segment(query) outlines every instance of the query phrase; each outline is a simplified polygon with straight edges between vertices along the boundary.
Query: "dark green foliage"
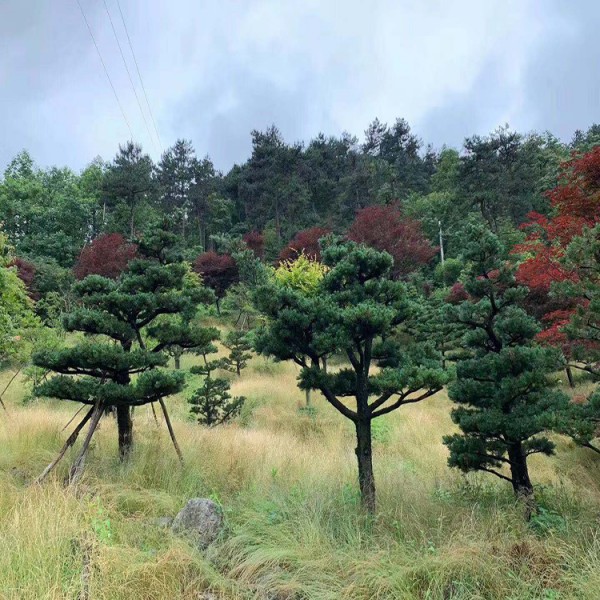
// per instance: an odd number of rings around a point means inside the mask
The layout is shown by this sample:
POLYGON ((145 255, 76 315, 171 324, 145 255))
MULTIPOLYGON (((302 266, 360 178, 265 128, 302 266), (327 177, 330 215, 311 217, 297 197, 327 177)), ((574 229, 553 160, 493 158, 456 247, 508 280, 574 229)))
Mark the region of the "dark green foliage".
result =
POLYGON ((39 385, 35 391, 38 396, 48 396, 101 407, 105 410, 113 408, 117 411, 121 457, 125 457, 130 450, 132 442, 130 411, 131 407, 158 401, 181 390, 184 384, 183 374, 161 369, 167 364, 167 351, 175 346, 182 351, 195 350, 214 338, 216 332, 191 324, 198 303, 207 300, 210 295, 201 286, 185 263, 162 264, 155 260, 146 258, 133 260, 117 280, 92 275, 75 284, 73 289, 78 304, 63 318, 66 330, 86 333, 86 338, 73 346, 36 352, 33 357, 34 364, 57 373, 50 380, 39 385))
MULTIPOLYGON (((572 275, 570 280, 554 285, 553 290, 554 297, 566 299, 573 302, 575 307, 570 319, 562 329, 566 335, 572 357, 571 366, 588 372, 596 381, 600 373, 600 224, 591 229, 585 229, 581 235, 574 238, 569 245, 562 261, 566 271, 572 275)), ((568 416, 559 427, 560 431, 568 435, 578 444, 599 453, 600 449, 594 441, 598 436, 600 424, 600 392, 596 388, 588 398, 579 398, 571 405, 568 416)))
POLYGON ((462 432, 448 437, 443 440, 450 450, 449 464, 464 471, 486 471, 511 482, 515 493, 532 501, 533 489, 528 470, 528 457, 535 453, 552 454, 555 446, 545 434, 555 424, 567 407, 569 399, 562 393, 552 389, 551 373, 559 366, 559 359, 554 350, 534 345, 533 339, 539 328, 534 319, 526 314, 518 305, 528 291, 516 285, 513 266, 501 258, 504 252, 496 236, 482 226, 470 225, 465 232, 465 259, 468 264, 463 283, 469 298, 457 307, 452 307, 449 312, 457 322, 470 329, 463 339, 473 353, 473 357, 457 362, 457 379, 449 387, 449 396, 457 405, 451 416, 462 432), (498 471, 503 467, 508 467, 505 472, 498 471))
POLYGON ((507 219, 516 224, 522 223, 529 212, 533 210, 547 214, 550 205, 542 193, 557 175, 560 161, 566 157, 559 154, 556 150, 558 143, 554 138, 532 135, 525 137, 504 126, 486 137, 474 136, 465 140, 465 153, 461 159, 458 176, 459 180, 460 197, 466 202, 465 210, 476 209, 494 232, 498 232, 503 220, 507 219))
POLYGON ((202 387, 196 390, 188 400, 191 405, 190 413, 195 414, 199 423, 211 427, 224 423, 238 416, 245 401, 244 396, 232 397, 230 393, 230 385, 228 381, 224 379, 207 376, 202 387))
POLYGON ((450 288, 442 288, 432 291, 427 297, 417 296, 414 302, 414 309, 406 329, 420 342, 429 342, 439 354, 442 367, 446 370, 449 362, 453 362, 468 355, 463 343, 463 339, 466 329, 464 325, 448 318, 448 297, 450 293, 450 288))
POLYGON ((196 352, 202 356, 202 363, 191 368, 192 373, 201 375, 205 378, 202 386, 194 391, 188 400, 191 406, 190 412, 196 416, 199 423, 208 426, 213 426, 221 424, 232 419, 238 415, 245 401, 244 397, 232 397, 230 393, 230 384, 226 379, 213 377, 213 371, 228 368, 230 362, 226 359, 209 360, 208 356, 216 352, 217 348, 212 342, 218 338, 218 331, 215 336, 206 342, 203 346, 199 346, 196 352))
POLYGON ((257 332, 255 344, 257 351, 284 360, 292 360, 301 366, 300 385, 303 389, 318 389, 332 406, 355 424, 357 435, 357 452, 360 485, 364 506, 372 512, 375 508, 375 488, 372 468, 371 439, 371 420, 409 403, 416 402, 430 396, 442 387, 447 378, 433 355, 422 348, 405 346, 393 335, 408 317, 409 303, 405 285, 392 279, 392 256, 355 244, 329 239, 323 252, 323 263, 330 268, 319 284, 318 294, 308 295, 290 287, 271 284, 258 288, 257 305, 269 320, 265 327, 257 332), (345 354, 351 366, 335 372, 327 371, 324 358, 338 351, 345 354), (380 371, 372 372, 375 365, 381 365, 380 371))
POLYGON ((250 351, 252 347, 247 334, 240 330, 231 330, 226 336, 223 345, 230 351, 227 360, 227 366, 229 370, 236 373, 238 377, 241 376, 241 370, 247 366, 247 362, 251 359, 253 355, 250 351))
POLYGON ((135 233, 135 221, 136 211, 148 197, 154 186, 153 173, 153 163, 149 156, 143 153, 141 146, 128 141, 125 145, 119 147, 119 151, 113 161, 108 167, 104 175, 103 188, 107 203, 113 207, 121 205, 125 208, 127 220, 119 223, 122 233, 128 233, 133 237, 135 233))

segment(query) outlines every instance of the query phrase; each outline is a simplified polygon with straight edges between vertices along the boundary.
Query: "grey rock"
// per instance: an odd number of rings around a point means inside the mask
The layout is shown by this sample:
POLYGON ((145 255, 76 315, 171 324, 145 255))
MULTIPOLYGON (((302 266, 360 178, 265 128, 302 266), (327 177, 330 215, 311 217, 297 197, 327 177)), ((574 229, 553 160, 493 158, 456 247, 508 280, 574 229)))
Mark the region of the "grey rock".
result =
POLYGON ((192 539, 199 549, 204 550, 217 538, 223 527, 223 519, 220 508, 212 500, 203 498, 195 498, 188 501, 186 505, 178 514, 173 521, 171 530, 175 533, 192 539))

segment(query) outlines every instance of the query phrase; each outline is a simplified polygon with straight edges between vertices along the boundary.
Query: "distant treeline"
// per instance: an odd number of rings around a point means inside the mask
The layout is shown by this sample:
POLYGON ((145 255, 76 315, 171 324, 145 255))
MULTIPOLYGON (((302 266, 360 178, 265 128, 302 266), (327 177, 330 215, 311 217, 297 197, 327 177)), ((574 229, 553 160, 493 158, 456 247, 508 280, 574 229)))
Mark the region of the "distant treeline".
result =
POLYGON ((468 215, 479 215, 499 237, 511 237, 530 211, 547 214, 551 207, 545 192, 556 185, 561 163, 575 153, 583 153, 600 143, 600 125, 593 125, 585 132, 577 131, 570 143, 564 143, 549 133, 520 134, 503 127, 486 136, 467 137, 461 150, 446 148, 437 150, 415 137, 406 121, 399 118, 391 127, 376 120, 366 129, 363 141, 347 134, 337 137, 318 136, 306 144, 287 144, 276 127, 252 132, 252 154, 247 161, 224 174, 216 170, 209 157, 198 158, 191 141, 179 140, 155 164, 139 145, 129 142, 120 147, 111 163, 96 158, 79 175, 68 168, 37 169, 32 157, 25 150, 12 160, 0 181, 0 222, 17 255, 32 261, 70 269, 88 243, 103 233, 121 233, 130 238, 150 221, 167 217, 174 231, 179 234, 191 259, 203 250, 218 250, 218 236, 259 232, 263 235, 266 259, 274 259, 297 232, 316 226, 340 233, 348 228, 359 209, 375 205, 397 204, 404 214, 420 221, 424 234, 437 245, 441 226, 447 256, 452 257, 461 251, 454 236, 468 215))

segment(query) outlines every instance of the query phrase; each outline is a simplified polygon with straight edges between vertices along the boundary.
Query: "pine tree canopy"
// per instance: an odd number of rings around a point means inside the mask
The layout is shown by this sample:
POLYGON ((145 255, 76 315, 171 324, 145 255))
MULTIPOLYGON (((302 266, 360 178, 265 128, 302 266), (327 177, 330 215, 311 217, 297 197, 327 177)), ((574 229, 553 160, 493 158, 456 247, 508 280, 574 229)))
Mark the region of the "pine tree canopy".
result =
POLYGON ((189 350, 204 345, 218 333, 213 329, 206 329, 182 319, 181 315, 195 312, 197 303, 211 296, 200 286, 184 263, 162 264, 145 259, 137 259, 129 263, 127 270, 115 281, 96 275, 89 276, 73 287, 80 303, 74 310, 65 316, 64 325, 67 330, 83 332, 87 337, 73 347, 37 352, 34 357, 34 363, 62 375, 38 386, 37 394, 94 404, 98 399, 107 406, 116 403, 136 405, 154 401, 163 396, 179 391, 184 384, 180 374, 156 370, 166 365, 168 358, 164 351, 175 344, 189 350), (159 320, 166 315, 172 316, 169 321, 159 320), (130 376, 145 374, 132 381, 130 376))
POLYGON ((535 453, 552 454, 555 446, 546 434, 560 419, 568 404, 567 395, 553 389, 552 373, 560 365, 559 354, 555 349, 538 346, 533 341, 540 326, 518 305, 528 291, 516 284, 513 266, 503 258, 505 254, 497 237, 482 226, 472 225, 467 228, 465 257, 468 263, 464 276, 464 286, 469 297, 457 307, 450 307, 448 315, 469 329, 464 338, 466 344, 474 353, 473 357, 458 361, 455 381, 449 385, 449 396, 457 405, 451 416, 462 432, 448 437, 444 441, 450 450, 449 464, 465 471, 479 470, 488 471, 511 482, 517 495, 531 496, 533 491, 527 468, 527 457, 535 453), (496 470, 504 466, 509 468, 505 473, 496 470))

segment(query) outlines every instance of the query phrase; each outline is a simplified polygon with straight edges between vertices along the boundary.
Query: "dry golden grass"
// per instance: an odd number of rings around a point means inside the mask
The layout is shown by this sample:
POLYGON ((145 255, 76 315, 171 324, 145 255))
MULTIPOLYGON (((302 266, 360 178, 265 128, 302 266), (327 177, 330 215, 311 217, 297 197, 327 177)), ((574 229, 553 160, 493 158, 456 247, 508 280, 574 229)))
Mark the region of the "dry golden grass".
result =
POLYGON ((359 513, 352 427, 317 394, 313 394, 314 416, 301 411, 305 394, 296 388, 297 369, 293 365, 272 363, 256 358, 240 379, 232 375, 233 391, 249 398, 239 423, 209 430, 190 421, 185 398, 190 389, 170 401, 175 429, 187 462, 180 467, 162 422, 158 428, 145 408, 135 412, 136 452, 126 467, 116 461, 116 436, 114 420, 105 417, 91 449, 85 478, 76 490, 61 486, 73 450, 48 483, 40 487, 30 483, 57 452, 68 433, 60 431, 78 407, 66 403, 42 402, 20 404, 28 389, 21 380, 6 396, 9 412, 0 416, 0 599, 76 599, 86 590, 90 599, 191 599, 210 589, 219 598, 336 599, 506 599, 519 600, 598 599, 600 561, 597 516, 600 512, 600 471, 597 459, 560 438, 558 456, 532 460, 532 471, 547 513, 534 527, 524 524, 506 485, 485 476, 463 476, 447 468, 442 436, 453 430, 445 392, 421 404, 410 405, 381 419, 375 427, 375 464, 379 502, 378 519, 368 520, 359 513), (223 537, 203 555, 155 524, 156 517, 173 515, 192 496, 210 496, 222 504, 228 526, 223 537))

